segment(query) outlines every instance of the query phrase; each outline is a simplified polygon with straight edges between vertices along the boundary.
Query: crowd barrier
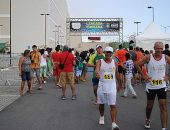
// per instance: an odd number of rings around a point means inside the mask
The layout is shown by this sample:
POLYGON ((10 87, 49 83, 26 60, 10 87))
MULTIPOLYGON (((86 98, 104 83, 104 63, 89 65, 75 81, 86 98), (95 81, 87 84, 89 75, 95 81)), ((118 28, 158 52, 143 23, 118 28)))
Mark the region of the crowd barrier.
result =
POLYGON ((16 86, 17 85, 18 86, 20 84, 21 78, 19 75, 18 66, 15 66, 11 67, 0 69, 0 86, 5 86, 3 85, 8 86, 16 86))
POLYGON ((6 54, 0 54, 0 69, 6 68, 12 66, 17 66, 18 64, 19 58, 21 55, 22 54, 14 53, 13 53, 10 59, 10 55, 6 54), (11 60, 11 64, 10 62, 11 60))

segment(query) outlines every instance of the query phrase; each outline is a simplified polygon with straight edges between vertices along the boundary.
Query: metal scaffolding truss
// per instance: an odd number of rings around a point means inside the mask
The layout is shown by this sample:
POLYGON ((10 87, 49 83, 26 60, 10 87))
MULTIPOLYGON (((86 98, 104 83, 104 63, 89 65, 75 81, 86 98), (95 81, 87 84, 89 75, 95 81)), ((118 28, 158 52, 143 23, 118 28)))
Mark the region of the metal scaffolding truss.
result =
POLYGON ((69 40, 71 36, 118 36, 119 38, 119 43, 122 44, 123 42, 123 19, 121 18, 67 18, 66 21, 66 35, 67 39, 66 40, 68 41, 66 41, 68 45, 70 45, 69 42, 71 40, 69 40), (113 22, 119 22, 119 30, 108 31, 94 32, 86 32, 88 31, 83 32, 77 31, 79 32, 71 31, 70 30, 70 23, 73 22, 83 22, 81 21, 90 22, 96 22, 100 21, 98 22, 102 21, 105 22, 103 21, 110 22, 108 21, 113 22))

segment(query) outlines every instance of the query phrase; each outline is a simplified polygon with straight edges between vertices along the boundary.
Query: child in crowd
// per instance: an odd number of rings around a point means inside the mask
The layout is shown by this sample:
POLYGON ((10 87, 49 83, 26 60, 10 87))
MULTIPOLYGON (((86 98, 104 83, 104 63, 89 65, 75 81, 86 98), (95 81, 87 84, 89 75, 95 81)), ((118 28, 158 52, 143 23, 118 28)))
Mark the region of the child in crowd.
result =
POLYGON ((132 62, 131 57, 129 53, 126 53, 125 55, 126 59, 126 63, 125 61, 123 68, 124 67, 126 71, 125 76, 126 77, 125 88, 124 95, 123 93, 122 97, 127 97, 129 90, 129 88, 132 93, 133 95, 133 98, 137 98, 136 92, 134 90, 132 86, 131 82, 133 75, 132 70, 133 72, 134 65, 133 60, 132 62))

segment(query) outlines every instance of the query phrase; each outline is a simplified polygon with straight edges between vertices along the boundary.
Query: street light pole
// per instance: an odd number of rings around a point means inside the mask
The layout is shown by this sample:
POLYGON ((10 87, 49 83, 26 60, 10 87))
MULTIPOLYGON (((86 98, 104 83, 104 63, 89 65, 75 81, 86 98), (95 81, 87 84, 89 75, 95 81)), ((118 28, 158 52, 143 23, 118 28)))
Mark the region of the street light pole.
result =
POLYGON ((62 26, 58 25, 58 26, 56 24, 57 29, 58 28, 58 39, 57 43, 59 46, 59 38, 60 36, 59 31, 60 31, 59 28, 62 26))
POLYGON ((151 9, 152 7, 153 19, 153 23, 154 21, 154 7, 150 6, 147 8, 151 9))
POLYGON ((166 33, 167 28, 170 27, 170 26, 165 26, 161 25, 161 27, 163 27, 166 33))
POLYGON ((57 44, 56 41, 56 32, 59 32, 57 31, 53 31, 55 34, 55 48, 57 44))
POLYGON ((134 22, 137 26, 137 37, 138 35, 138 24, 142 22, 134 22))
POLYGON ((49 14, 40 14, 45 16, 45 49, 46 47, 46 32, 47 34, 46 27, 46 19, 47 15, 51 15, 49 14))
POLYGON ((11 19, 12 15, 12 8, 11 10, 12 6, 12 0, 10 0, 10 67, 12 64, 12 51, 11 53, 12 49, 12 42, 11 44, 12 40, 12 38, 11 40, 12 36, 12 17, 11 19))

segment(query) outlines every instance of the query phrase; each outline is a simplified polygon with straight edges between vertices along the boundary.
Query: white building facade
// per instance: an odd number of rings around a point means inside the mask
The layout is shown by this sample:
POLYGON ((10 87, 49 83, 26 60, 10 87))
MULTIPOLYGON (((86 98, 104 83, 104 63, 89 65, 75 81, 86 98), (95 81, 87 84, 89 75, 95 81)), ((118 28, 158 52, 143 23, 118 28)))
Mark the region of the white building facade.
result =
MULTIPOLYGON (((12 32, 11 33, 11 37, 12 53, 20 53, 24 51, 25 49, 29 49, 30 48, 35 44, 41 48, 45 47, 50 47, 54 48, 56 44, 65 45, 66 43, 66 18, 69 18, 69 15, 68 8, 66 0, 11 0, 11 15, 12 21, 11 27, 12 32), (46 39, 45 37, 46 34, 46 39), (45 19, 46 16, 46 20, 45 19)), ((2 24, 0 32, 0 39, 3 41, 7 41, 7 39, 9 43, 10 34, 9 31, 9 23, 10 15, 9 6, 10 0, 0 0, 0 26, 2 24), (3 8, 1 8, 2 5, 3 8)))

